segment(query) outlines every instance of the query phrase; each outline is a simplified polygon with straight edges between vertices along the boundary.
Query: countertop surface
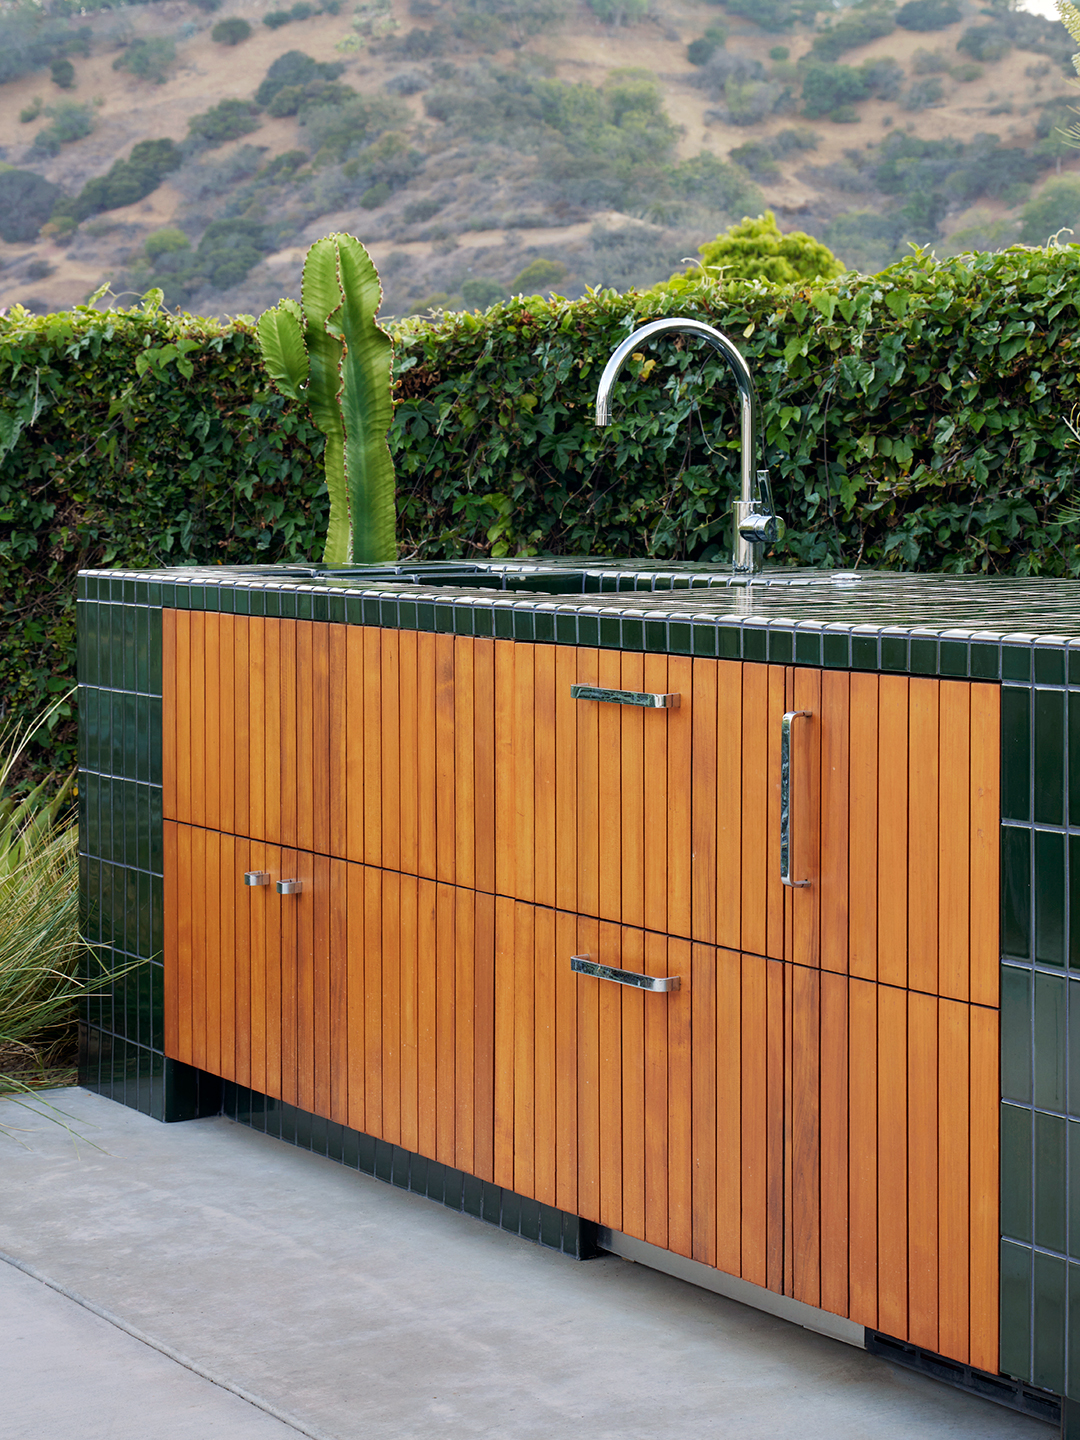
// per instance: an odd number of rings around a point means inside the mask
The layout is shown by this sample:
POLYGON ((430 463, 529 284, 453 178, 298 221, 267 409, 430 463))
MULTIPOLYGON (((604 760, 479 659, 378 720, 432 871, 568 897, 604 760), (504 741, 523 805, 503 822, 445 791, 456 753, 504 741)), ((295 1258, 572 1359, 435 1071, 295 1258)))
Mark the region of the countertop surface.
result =
POLYGON ((497 562, 403 562, 395 566, 347 567, 300 566, 184 567, 139 571, 98 570, 81 572, 87 578, 135 579, 163 585, 361 595, 441 604, 627 614, 663 619, 675 617, 747 627, 780 625, 842 631, 898 629, 909 632, 994 639, 1080 641, 1080 581, 1027 577, 995 577, 775 568, 749 582, 733 580, 727 567, 682 563, 659 566, 651 562, 583 559, 497 562))

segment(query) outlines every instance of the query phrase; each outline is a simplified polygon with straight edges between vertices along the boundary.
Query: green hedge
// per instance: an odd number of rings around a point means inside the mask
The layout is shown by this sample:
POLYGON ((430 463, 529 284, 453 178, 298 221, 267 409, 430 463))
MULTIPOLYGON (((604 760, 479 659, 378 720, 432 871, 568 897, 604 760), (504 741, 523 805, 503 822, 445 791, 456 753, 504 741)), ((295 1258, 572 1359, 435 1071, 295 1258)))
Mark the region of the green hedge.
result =
MULTIPOLYGON (((597 294, 580 301, 513 300, 487 311, 397 325, 398 405, 391 437, 398 468, 402 553, 433 558, 544 553, 712 558, 727 554, 727 511, 738 477, 737 427, 730 383, 713 353, 667 339, 626 370, 611 428, 595 430, 591 410, 600 368, 631 325, 668 313, 687 313, 720 325, 744 348, 760 388, 775 493, 788 530, 774 557, 781 563, 1080 575, 1080 513, 1071 502, 1077 448, 1066 422, 1080 397, 1077 321, 1080 250, 1064 247, 947 260, 917 254, 873 278, 852 274, 814 288, 712 287, 680 293, 597 294)), ((0 319, 0 694, 6 714, 30 715, 71 683, 74 574, 77 567, 317 559, 326 516, 317 435, 304 412, 265 390, 250 321, 225 324, 157 312, 98 312, 89 308, 39 319, 19 311, 0 319)), ((71 761, 74 723, 65 718, 51 738, 55 763, 71 761)))

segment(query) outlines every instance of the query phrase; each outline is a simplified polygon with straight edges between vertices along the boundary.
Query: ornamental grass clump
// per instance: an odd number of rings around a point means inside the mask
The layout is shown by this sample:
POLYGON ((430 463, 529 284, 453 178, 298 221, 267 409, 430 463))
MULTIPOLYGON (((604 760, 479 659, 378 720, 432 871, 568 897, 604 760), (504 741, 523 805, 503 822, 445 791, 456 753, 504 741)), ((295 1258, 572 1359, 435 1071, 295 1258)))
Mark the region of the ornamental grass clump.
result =
POLYGON ((79 938, 77 828, 71 807, 74 773, 55 791, 51 775, 26 794, 17 794, 13 782, 31 736, 48 716, 22 730, 10 729, 0 734, 0 1096, 16 1097, 53 1084, 71 1082, 76 1001, 96 991, 106 972, 79 938))

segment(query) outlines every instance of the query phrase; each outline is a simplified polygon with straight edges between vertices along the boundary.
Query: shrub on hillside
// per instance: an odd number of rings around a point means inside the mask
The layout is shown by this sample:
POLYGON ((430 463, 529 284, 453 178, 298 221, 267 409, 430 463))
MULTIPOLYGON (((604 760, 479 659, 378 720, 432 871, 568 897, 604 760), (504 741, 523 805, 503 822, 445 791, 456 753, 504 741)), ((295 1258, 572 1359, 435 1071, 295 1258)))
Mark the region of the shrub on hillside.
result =
POLYGON ((258 107, 251 101, 229 98, 221 101, 209 110, 191 118, 188 123, 189 139, 211 148, 241 137, 260 127, 258 107))
POLYGON ((170 138, 137 142, 128 159, 115 162, 106 175, 89 180, 78 196, 59 202, 54 213, 58 216, 69 216, 80 222, 95 214, 137 202, 156 189, 166 175, 179 167, 183 158, 180 148, 170 138))
POLYGON ((345 67, 339 63, 318 62, 300 50, 291 50, 278 57, 270 66, 265 77, 256 91, 255 100, 258 105, 264 107, 269 106, 278 92, 288 86, 305 86, 316 80, 336 81, 345 67))
POLYGON ((903 105, 906 110, 917 111, 942 104, 945 98, 945 90, 941 78, 936 75, 930 75, 914 82, 903 97, 903 105))
POLYGON ((957 0, 907 0, 896 13, 896 24, 903 28, 915 31, 930 31, 944 28, 961 20, 962 12, 957 0))
POLYGON ((549 291, 567 276, 567 267, 563 262, 547 258, 539 257, 526 266, 511 283, 510 288, 512 294, 537 294, 549 291))
POLYGON ((859 69, 848 65, 815 63, 808 66, 805 73, 803 85, 803 114, 810 119, 825 116, 842 107, 854 105, 869 97, 870 89, 866 79, 859 69))
POLYGON ((54 84, 63 89, 75 88, 75 70, 71 60, 65 57, 52 61, 50 68, 50 76, 54 84))
POLYGON ((30 243, 37 238, 40 228, 49 218, 62 193, 60 187, 31 171, 14 168, 0 169, 0 237, 8 244, 30 243))
POLYGON ((59 153, 63 145, 72 143, 89 135, 94 129, 95 119, 93 106, 69 101, 45 108, 44 114, 50 118, 52 123, 37 133, 33 143, 34 150, 43 155, 54 156, 59 153))
POLYGON ((248 21, 239 17, 231 17, 219 21, 213 28, 211 32, 211 39, 215 42, 231 46, 238 44, 249 38, 251 34, 251 27, 248 21))
POLYGON ((721 26, 710 26, 701 37, 691 42, 687 48, 687 58, 693 65, 700 66, 705 65, 712 58, 716 51, 725 45, 727 37, 727 31, 721 26))
POLYGON ((70 20, 48 12, 45 6, 31 5, 6 6, 0 13, 0 85, 37 70, 47 68, 73 54, 89 55, 94 32, 89 26, 72 27, 70 20))
POLYGON ((966 30, 957 42, 957 49, 967 52, 974 61, 981 63, 993 63, 1005 57, 1013 46, 1007 30, 997 23, 972 27, 966 30))
POLYGON ((849 49, 866 44, 873 40, 886 36, 894 30, 896 23, 891 6, 878 8, 853 8, 844 12, 841 18, 814 38, 810 52, 813 57, 825 62, 832 62, 849 49))
POLYGON ((475 277, 464 281, 461 287, 463 302, 470 308, 485 310, 507 298, 507 288, 491 277, 475 277))
POLYGON ((132 41, 113 62, 114 71, 125 70, 137 78, 160 84, 166 81, 169 70, 176 61, 176 44, 170 37, 156 37, 148 38, 138 37, 132 41))
POLYGON ((731 13, 752 21, 767 31, 776 32, 791 28, 799 17, 802 7, 796 5, 793 0, 727 0, 726 9, 731 13))

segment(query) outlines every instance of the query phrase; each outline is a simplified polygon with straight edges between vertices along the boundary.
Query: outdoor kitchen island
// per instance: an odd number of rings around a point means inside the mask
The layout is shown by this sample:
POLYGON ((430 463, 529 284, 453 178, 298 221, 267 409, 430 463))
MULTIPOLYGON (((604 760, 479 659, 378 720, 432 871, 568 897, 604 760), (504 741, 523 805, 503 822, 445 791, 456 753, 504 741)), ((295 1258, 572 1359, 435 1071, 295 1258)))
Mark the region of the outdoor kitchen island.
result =
POLYGON ((1070 863, 1080 839, 1080 597, 1068 581, 781 570, 731 584, 727 567, 560 560, 330 569, 317 566, 83 572, 79 584, 81 853, 87 938, 136 969, 90 1007, 83 1029, 82 1083, 166 1121, 219 1111, 580 1257, 603 1248, 743 1283, 736 1295, 1049 1417, 1059 1396, 1080 1395, 1080 1236, 1080 1178, 1069 1179, 1080 1111, 1080 1063, 1070 1072, 1072 965, 1080 966, 1080 909, 1070 918, 1070 863))

